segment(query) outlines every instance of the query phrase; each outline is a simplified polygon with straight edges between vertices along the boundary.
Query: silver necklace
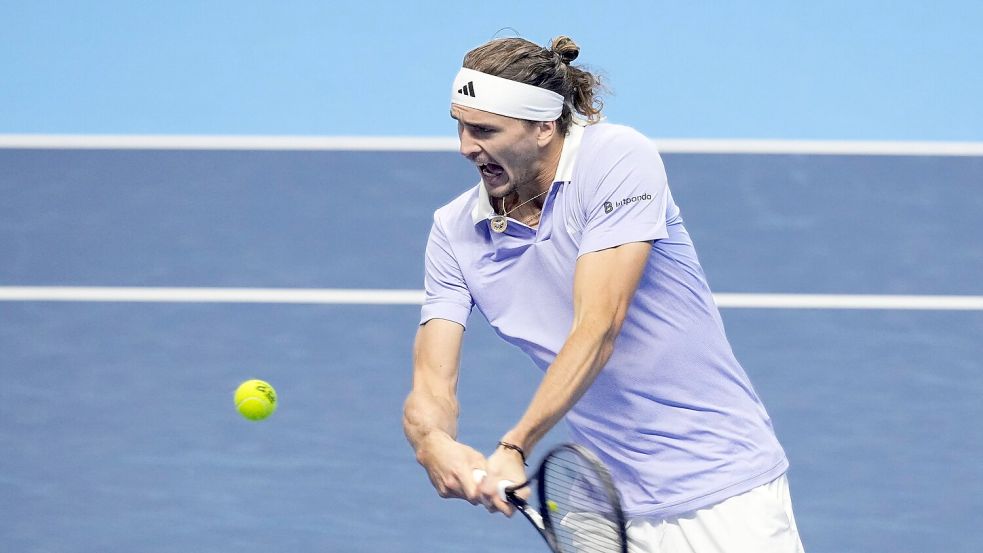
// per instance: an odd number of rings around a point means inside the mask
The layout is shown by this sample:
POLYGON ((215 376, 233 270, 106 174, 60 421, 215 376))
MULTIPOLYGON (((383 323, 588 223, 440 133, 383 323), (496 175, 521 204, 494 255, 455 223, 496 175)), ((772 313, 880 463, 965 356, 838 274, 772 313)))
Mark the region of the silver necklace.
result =
POLYGON ((549 190, 548 188, 547 190, 531 198, 530 198, 506 212, 505 209, 505 196, 502 197, 502 207, 503 215, 496 215, 491 219, 490 226, 493 231, 497 233, 503 233, 506 229, 508 224, 507 219, 508 215, 530 202, 546 194, 549 190))

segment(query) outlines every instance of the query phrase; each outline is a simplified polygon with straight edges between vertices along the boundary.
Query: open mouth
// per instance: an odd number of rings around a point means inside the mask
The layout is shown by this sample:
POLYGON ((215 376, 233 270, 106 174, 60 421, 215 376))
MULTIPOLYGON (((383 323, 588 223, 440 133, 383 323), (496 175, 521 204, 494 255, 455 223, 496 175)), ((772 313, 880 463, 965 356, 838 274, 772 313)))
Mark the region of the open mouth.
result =
POLYGON ((492 163, 488 163, 486 164, 482 164, 478 166, 480 172, 483 178, 488 179, 495 179, 501 176, 504 172, 504 168, 499 165, 492 163))

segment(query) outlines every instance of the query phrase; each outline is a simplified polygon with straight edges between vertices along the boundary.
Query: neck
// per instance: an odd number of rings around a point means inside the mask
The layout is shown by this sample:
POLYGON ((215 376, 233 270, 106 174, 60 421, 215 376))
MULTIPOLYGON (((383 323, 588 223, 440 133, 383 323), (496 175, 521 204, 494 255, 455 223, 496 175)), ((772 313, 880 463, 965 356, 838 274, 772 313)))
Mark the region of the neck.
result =
POLYGON ((556 175, 561 155, 564 142, 564 137, 558 134, 555 139, 548 144, 544 153, 543 160, 540 170, 536 178, 536 191, 533 195, 545 192, 549 189, 553 182, 556 175))
POLYGON ((545 194, 550 188, 555 178, 565 138, 558 136, 545 147, 533 179, 526 185, 517 188, 505 197, 505 205, 507 210, 535 198, 522 208, 524 209, 530 207, 541 208, 544 202, 545 194))

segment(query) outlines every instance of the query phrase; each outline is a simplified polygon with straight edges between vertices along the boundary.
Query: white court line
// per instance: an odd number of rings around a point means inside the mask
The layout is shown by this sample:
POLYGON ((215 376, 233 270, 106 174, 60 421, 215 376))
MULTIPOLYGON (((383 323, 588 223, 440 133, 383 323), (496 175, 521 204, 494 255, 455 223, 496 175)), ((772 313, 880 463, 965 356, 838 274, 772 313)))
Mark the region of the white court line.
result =
POLYGON ((975 142, 914 142, 892 141, 830 141, 808 140, 735 140, 693 139, 654 139, 661 152, 670 153, 767 154, 849 155, 927 156, 983 156, 983 143, 975 142))
MULTIPOLYGON (((278 150, 313 151, 458 151, 458 140, 452 137, 297 136, 227 135, 74 135, 0 134, 0 149, 141 149, 164 150, 278 150)), ((712 139, 685 139, 655 138, 655 143, 663 153, 778 154, 853 155, 944 156, 983 156, 983 142, 889 141, 712 139)))
POLYGON ((437 151, 441 152, 458 150, 457 138, 439 137, 415 137, 269 136, 175 135, 0 135, 0 149, 122 149, 181 150, 281 150, 304 151, 437 151))
POLYGON ((239 303, 310 304, 375 304, 379 305, 422 304, 424 297, 423 290, 343 289, 231 288, 170 288, 148 287, 0 287, 0 301, 52 301, 85 302, 239 303))
MULTIPOLYGON (((0 288, 0 301, 93 302, 218 303, 327 304, 394 305, 421 305, 425 296, 423 290, 375 289, 295 289, 273 288, 167 288, 145 287, 24 287, 9 286, 0 288)), ((983 311, 983 296, 929 295, 843 295, 821 294, 744 294, 723 293, 713 295, 720 308, 789 309, 855 309, 878 310, 950 310, 983 311)))
POLYGON ((931 295, 843 295, 821 294, 714 294, 715 299, 719 307, 734 308, 817 309, 857 309, 880 310, 961 310, 978 311, 983 310, 983 296, 931 295))

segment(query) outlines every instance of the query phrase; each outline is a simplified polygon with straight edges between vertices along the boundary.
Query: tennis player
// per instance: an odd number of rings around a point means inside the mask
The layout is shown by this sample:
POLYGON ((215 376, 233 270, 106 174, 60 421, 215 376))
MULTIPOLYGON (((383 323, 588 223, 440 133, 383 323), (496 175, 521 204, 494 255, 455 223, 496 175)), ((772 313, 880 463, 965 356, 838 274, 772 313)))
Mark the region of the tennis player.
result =
POLYGON ((572 64, 580 48, 567 37, 557 37, 545 48, 520 38, 496 39, 469 52, 452 84, 450 114, 457 122, 461 154, 473 164, 481 181, 435 212, 425 256, 425 302, 414 348, 414 379, 404 410, 404 432, 440 496, 462 498, 511 515, 511 508, 497 497, 496 481, 525 481, 523 462, 547 431, 565 417, 574 440, 595 452, 611 470, 628 518, 633 552, 802 552, 794 519, 786 474, 788 463, 765 409, 730 346, 692 242, 670 192, 663 163, 652 142, 633 129, 601 121, 600 82, 594 75, 572 64), (489 457, 457 440, 459 358, 466 321, 476 306, 499 335, 528 354, 545 374, 532 399, 489 457), (489 475, 480 486, 471 479, 476 467, 489 475))

